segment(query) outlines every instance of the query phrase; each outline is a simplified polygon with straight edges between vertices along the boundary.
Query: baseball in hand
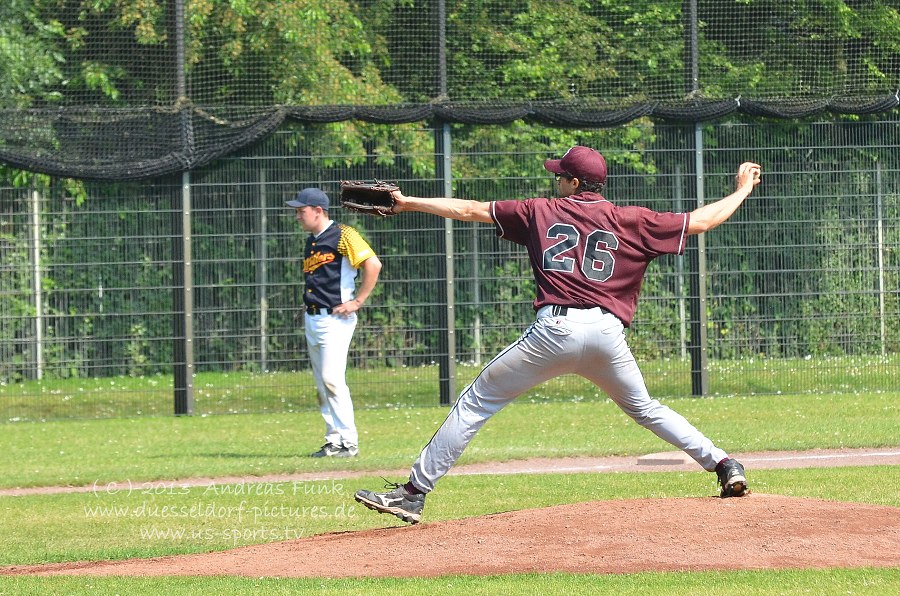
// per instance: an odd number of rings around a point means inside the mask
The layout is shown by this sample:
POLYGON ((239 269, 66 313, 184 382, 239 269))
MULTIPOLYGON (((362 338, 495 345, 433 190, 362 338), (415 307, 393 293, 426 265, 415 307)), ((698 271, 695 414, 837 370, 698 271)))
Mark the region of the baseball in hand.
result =
POLYGON ((757 164, 750 162, 744 162, 741 166, 736 177, 737 184, 747 183, 747 174, 751 175, 749 180, 754 186, 760 183, 761 177, 761 167, 757 164))

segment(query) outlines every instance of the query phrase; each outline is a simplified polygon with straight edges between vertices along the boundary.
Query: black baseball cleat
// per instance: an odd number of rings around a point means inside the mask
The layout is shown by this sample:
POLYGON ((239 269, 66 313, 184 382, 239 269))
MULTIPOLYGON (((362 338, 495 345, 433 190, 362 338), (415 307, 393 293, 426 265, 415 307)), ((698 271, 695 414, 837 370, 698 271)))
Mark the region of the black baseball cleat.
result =
POLYGON ((348 458, 358 456, 359 451, 357 446, 344 446, 327 443, 317 451, 311 454, 310 457, 320 458, 327 457, 348 458))
POLYGON ((352 445, 344 445, 340 447, 339 452, 334 455, 334 457, 341 458, 349 458, 356 457, 359 453, 358 446, 352 445))
POLYGON ((393 488, 390 492, 381 493, 365 490, 358 490, 355 495, 355 500, 368 508, 381 513, 389 513, 408 523, 413 524, 419 523, 424 506, 425 494, 410 494, 402 484, 387 482, 384 488, 393 488))
POLYGON ((746 494, 748 487, 743 466, 736 460, 728 458, 718 463, 716 467, 716 471, 721 488, 721 498, 733 497, 739 497, 746 494))

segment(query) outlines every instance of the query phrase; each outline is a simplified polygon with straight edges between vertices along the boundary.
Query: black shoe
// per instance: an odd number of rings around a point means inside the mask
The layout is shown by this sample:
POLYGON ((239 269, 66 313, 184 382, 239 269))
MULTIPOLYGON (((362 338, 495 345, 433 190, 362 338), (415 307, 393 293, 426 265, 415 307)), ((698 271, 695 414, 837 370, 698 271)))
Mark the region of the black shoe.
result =
POLYGON ((743 496, 747 492, 748 488, 743 466, 738 461, 729 458, 722 461, 716 466, 716 471, 719 483, 722 488, 720 496, 723 498, 743 496))
POLYGON ((410 524, 419 523, 424 506, 425 494, 418 494, 408 493, 404 485, 388 482, 384 488, 392 488, 391 492, 379 493, 366 490, 358 490, 355 495, 356 501, 377 512, 391 514, 410 524))
POLYGON ((359 451, 358 447, 354 445, 350 446, 341 446, 338 452, 333 455, 333 457, 344 458, 349 458, 354 457, 358 455, 359 451))
POLYGON ((326 443, 319 451, 310 454, 310 457, 322 458, 327 457, 348 458, 358 456, 359 451, 357 446, 341 446, 330 443, 326 443))
POLYGON ((319 450, 315 452, 310 454, 310 457, 322 458, 323 457, 333 457, 337 455, 341 450, 341 446, 333 444, 329 442, 322 446, 319 450))

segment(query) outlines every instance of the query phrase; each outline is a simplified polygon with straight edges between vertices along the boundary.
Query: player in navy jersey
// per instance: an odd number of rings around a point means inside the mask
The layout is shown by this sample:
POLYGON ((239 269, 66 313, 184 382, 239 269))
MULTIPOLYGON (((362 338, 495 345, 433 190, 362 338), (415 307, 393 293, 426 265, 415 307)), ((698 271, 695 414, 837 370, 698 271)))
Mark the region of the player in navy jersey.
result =
POLYGON ((707 232, 727 220, 760 182, 761 166, 743 162, 736 176, 736 190, 731 195, 687 213, 661 213, 635 206, 615 206, 601 195, 608 174, 604 157, 594 149, 575 145, 559 160, 547 160, 543 166, 558 177, 558 197, 483 202, 448 198, 417 198, 394 192, 396 212, 417 211, 457 220, 494 224, 499 236, 526 247, 536 283, 536 319, 518 340, 499 353, 462 392, 448 416, 414 462, 407 484, 389 484, 390 492, 357 491, 355 499, 370 508, 416 524, 420 519, 426 495, 454 464, 486 420, 524 392, 548 380, 566 374, 577 374, 593 382, 636 422, 692 457, 705 470, 717 473, 722 497, 743 496, 748 489, 743 467, 676 412, 652 399, 623 332, 631 324, 647 265, 660 254, 683 254, 687 236, 707 232))
POLYGON ((357 323, 357 313, 376 285, 382 265, 372 249, 352 227, 334 222, 328 215, 328 196, 319 188, 305 188, 286 205, 295 209, 296 219, 304 230, 310 233, 306 240, 303 264, 304 279, 305 335, 322 416, 325 422, 325 444, 311 457, 355 457, 358 453, 358 436, 350 391, 346 381, 346 363, 350 345, 357 323), (355 281, 358 269, 362 271, 362 278, 357 289, 355 281))

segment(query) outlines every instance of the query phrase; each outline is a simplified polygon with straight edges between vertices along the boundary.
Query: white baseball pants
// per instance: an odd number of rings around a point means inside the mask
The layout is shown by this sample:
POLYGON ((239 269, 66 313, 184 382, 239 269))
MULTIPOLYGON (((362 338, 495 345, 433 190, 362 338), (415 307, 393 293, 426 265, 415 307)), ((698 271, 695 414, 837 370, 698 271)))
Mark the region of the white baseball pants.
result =
POLYGON ((455 463, 476 433, 488 419, 524 392, 550 379, 566 374, 577 374, 596 384, 627 414, 639 424, 688 454, 707 471, 714 471, 716 464, 728 456, 683 417, 650 397, 643 378, 626 340, 622 321, 601 309, 569 309, 565 316, 553 316, 551 305, 538 310, 537 319, 520 338, 494 358, 471 384, 464 389, 445 420, 412 466, 410 480, 421 491, 430 492, 455 463))
POLYGON ((314 315, 307 313, 305 317, 305 335, 320 406, 320 411, 326 426, 325 440, 333 445, 358 446, 358 434, 355 423, 353 405, 349 388, 346 382, 346 371, 349 348, 358 320, 356 313, 346 317, 327 314, 318 314, 314 315))

